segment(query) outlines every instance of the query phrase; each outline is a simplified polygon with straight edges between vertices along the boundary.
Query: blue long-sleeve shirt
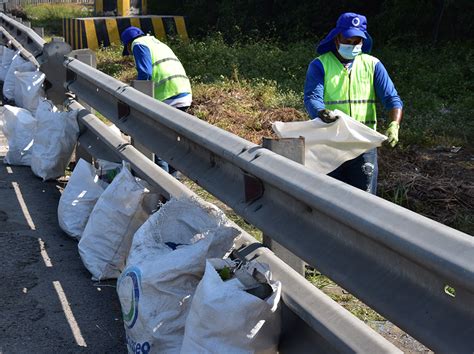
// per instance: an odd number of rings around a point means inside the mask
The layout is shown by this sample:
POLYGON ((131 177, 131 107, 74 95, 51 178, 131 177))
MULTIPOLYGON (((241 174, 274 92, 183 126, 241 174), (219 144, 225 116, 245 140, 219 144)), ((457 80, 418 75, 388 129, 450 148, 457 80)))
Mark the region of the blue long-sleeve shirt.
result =
MULTIPOLYGON (((325 74, 323 66, 320 60, 316 59, 309 64, 304 89, 304 103, 307 111, 311 118, 312 119, 318 117, 318 112, 325 108, 324 101, 324 76, 325 74)), ((376 95, 381 101, 386 110, 390 110, 394 108, 402 108, 403 104, 386 69, 380 61, 378 61, 374 70, 374 87, 376 95)))
MULTIPOLYGON (((152 78, 153 65, 152 64, 151 53, 148 47, 144 45, 140 44, 135 44, 133 47, 133 54, 137 71, 137 80, 151 80, 152 78)), ((181 93, 177 95, 168 99, 175 99, 184 97, 190 94, 186 92, 187 93, 181 93)))
POLYGON ((133 55, 135 59, 135 63, 138 74, 137 77, 138 80, 151 80, 152 76, 152 63, 150 50, 147 46, 139 44, 133 45, 133 55))

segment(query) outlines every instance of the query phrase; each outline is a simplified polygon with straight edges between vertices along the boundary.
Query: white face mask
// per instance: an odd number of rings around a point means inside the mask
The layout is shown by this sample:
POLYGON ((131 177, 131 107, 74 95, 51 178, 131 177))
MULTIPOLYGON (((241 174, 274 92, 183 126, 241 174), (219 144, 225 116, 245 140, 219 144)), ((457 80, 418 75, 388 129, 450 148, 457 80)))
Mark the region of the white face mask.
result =
POLYGON ((353 59, 362 52, 362 43, 355 45, 345 44, 339 43, 338 53, 339 51, 339 53, 344 59, 351 60, 353 59))

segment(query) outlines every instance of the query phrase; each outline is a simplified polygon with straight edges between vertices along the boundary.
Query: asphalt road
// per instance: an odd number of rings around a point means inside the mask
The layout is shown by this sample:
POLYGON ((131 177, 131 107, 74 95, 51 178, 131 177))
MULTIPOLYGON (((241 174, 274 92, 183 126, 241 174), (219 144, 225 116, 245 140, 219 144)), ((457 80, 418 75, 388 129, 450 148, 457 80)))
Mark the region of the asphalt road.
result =
POLYGON ((126 349, 119 301, 113 283, 103 284, 94 283, 81 261, 77 248, 77 243, 60 230, 57 220, 57 207, 60 196, 61 185, 57 182, 43 182, 33 175, 29 167, 8 166, 3 164, 3 157, 6 152, 6 141, 0 134, 0 342, 0 354, 15 353, 49 353, 53 352, 68 353, 82 352, 103 353, 125 353, 126 349))

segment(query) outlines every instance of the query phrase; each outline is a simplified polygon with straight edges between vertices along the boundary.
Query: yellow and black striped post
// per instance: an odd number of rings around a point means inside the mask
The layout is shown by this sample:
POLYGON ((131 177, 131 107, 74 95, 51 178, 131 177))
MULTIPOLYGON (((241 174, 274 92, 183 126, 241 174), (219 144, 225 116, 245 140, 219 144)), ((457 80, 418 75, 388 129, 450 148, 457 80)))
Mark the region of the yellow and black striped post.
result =
POLYGON ((132 26, 139 27, 146 33, 153 35, 161 40, 165 40, 169 37, 178 37, 182 40, 187 41, 188 37, 185 21, 183 16, 153 16, 115 17, 99 17, 68 19, 63 19, 63 30, 65 41, 70 44, 73 49, 80 49, 87 48, 95 50, 102 46, 105 47, 115 44, 120 44, 120 35, 125 28, 132 26))
POLYGON ((119 16, 142 15, 147 15, 147 0, 95 0, 95 12, 96 16, 119 16))

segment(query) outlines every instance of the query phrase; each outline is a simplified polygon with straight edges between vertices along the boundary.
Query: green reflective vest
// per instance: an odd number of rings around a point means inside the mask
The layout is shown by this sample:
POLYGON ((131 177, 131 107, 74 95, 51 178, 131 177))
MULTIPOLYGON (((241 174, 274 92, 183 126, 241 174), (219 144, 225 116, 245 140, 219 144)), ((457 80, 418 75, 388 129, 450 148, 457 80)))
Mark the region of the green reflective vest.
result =
POLYGON ((146 35, 135 39, 132 43, 132 51, 134 46, 138 44, 146 46, 150 50, 152 65, 152 80, 155 84, 154 91, 154 97, 158 100, 163 101, 169 98, 177 95, 181 93, 191 93, 191 87, 190 82, 180 61, 169 47, 154 37, 146 35))
POLYGON ((376 96, 373 82, 375 67, 378 59, 367 54, 361 54, 355 57, 350 73, 332 52, 328 52, 318 57, 324 68, 324 103, 326 108, 332 110, 337 109, 347 114, 371 128, 376 130, 376 96))

